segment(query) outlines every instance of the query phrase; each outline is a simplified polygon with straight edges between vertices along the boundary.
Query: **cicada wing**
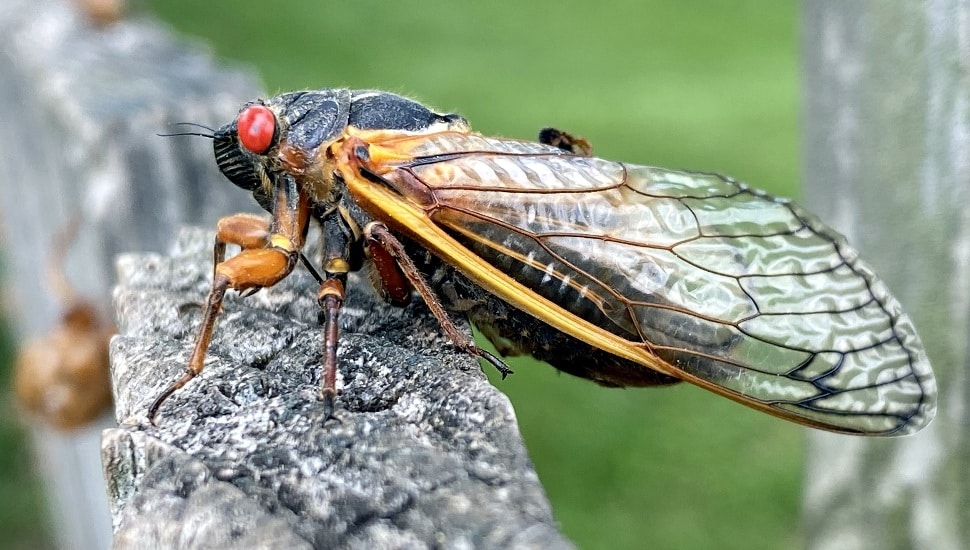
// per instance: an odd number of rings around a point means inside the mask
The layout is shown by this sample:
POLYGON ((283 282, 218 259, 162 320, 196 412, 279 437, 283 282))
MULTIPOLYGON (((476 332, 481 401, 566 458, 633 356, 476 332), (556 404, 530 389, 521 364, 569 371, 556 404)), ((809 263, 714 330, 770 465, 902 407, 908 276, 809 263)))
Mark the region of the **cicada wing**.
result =
MULTIPOLYGON (((412 139, 404 148, 417 159, 380 166, 382 177, 425 212, 433 224, 458 238, 463 247, 555 306, 529 312, 546 319, 562 314, 618 336, 653 369, 656 356, 682 378, 746 404, 798 422, 841 432, 893 435, 916 431, 933 419, 937 389, 925 352, 912 324, 888 290, 843 238, 803 209, 720 175, 667 170, 574 156, 541 144, 458 134, 412 139)), ((490 290, 505 299, 518 291, 484 281, 490 290)))

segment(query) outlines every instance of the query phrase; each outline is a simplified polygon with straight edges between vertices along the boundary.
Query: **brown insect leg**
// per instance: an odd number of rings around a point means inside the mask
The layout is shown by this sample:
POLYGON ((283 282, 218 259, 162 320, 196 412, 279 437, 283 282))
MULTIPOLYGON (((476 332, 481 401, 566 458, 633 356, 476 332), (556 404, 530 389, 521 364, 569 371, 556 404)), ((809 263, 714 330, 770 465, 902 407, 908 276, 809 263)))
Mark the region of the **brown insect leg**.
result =
POLYGON ((503 379, 513 372, 500 358, 478 347, 471 341, 456 327, 433 291, 406 252, 403 245, 390 231, 387 226, 379 222, 372 222, 365 227, 364 231, 371 244, 382 248, 396 260, 403 273, 422 297, 448 337, 456 348, 464 352, 484 359, 496 368, 501 374, 503 379))
POLYGON ((332 278, 325 281, 321 285, 317 295, 317 301, 324 313, 323 368, 320 395, 323 400, 325 420, 333 418, 334 406, 336 394, 337 351, 339 340, 339 332, 338 317, 344 301, 345 291, 344 286, 339 279, 332 278))
MULTIPOLYGON (((206 301, 202 322, 186 372, 157 397, 149 409, 148 418, 153 423, 159 408, 170 395, 182 387, 203 370, 206 353, 210 344, 217 317, 220 312, 225 293, 229 288, 241 291, 271 286, 289 274, 297 263, 298 252, 276 247, 255 249, 246 249, 231 259, 217 263, 214 269, 213 285, 206 301)), ((246 215, 236 215, 223 220, 226 224, 220 223, 220 231, 215 250, 218 261, 220 251, 219 242, 233 242, 243 246, 250 245, 265 246, 266 239, 261 243, 252 236, 259 228, 254 217, 245 222, 246 215), (235 221, 243 231, 233 233, 229 230, 235 221)), ((224 255, 224 244, 221 251, 224 255)))
POLYGON ((228 286, 228 280, 217 275, 214 279, 213 285, 207 298, 203 320, 186 372, 177 380, 165 389, 154 401, 148 410, 148 420, 155 425, 155 418, 159 409, 166 399, 196 376, 202 371, 205 354, 211 341, 212 334, 219 310, 228 286))

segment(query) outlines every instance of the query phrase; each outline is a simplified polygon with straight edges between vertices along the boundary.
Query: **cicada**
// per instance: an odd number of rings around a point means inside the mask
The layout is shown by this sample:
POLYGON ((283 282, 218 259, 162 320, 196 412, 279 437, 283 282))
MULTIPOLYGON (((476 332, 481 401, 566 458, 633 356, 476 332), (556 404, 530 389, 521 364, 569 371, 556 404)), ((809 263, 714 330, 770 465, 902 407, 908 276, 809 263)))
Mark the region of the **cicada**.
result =
POLYGON ((235 119, 212 133, 216 163, 230 181, 251 193, 272 219, 240 214, 219 221, 213 282, 187 372, 154 402, 148 413, 153 419, 164 399, 200 372, 226 290, 245 292, 274 285, 301 263, 313 265, 302 252, 311 221, 319 224, 323 234, 317 300, 323 311, 322 401, 328 416, 333 412, 336 390, 338 323, 348 273, 366 267, 380 295, 393 304, 404 304, 417 290, 458 348, 482 357, 507 372, 502 360, 478 348, 451 323, 450 314, 465 314, 503 355, 529 354, 563 371, 608 386, 654 386, 686 381, 751 407, 797 423, 843 433, 882 435, 910 434, 929 423, 935 412, 936 382, 915 327, 882 282, 838 233, 798 206, 722 175, 642 166, 594 158, 588 143, 558 130, 544 129, 536 142, 475 134, 460 115, 438 113, 415 101, 387 92, 332 89, 289 93, 244 105, 235 119), (238 244, 242 251, 226 260, 226 243, 238 244))
POLYGON ((73 215, 56 233, 49 253, 47 271, 47 284, 50 294, 62 304, 61 321, 45 335, 30 339, 21 345, 14 363, 13 385, 20 404, 30 417, 61 430, 69 430, 81 427, 92 422, 110 406, 112 399, 109 375, 109 342, 116 329, 105 320, 95 303, 81 296, 70 280, 64 264, 82 221, 80 215, 73 215))

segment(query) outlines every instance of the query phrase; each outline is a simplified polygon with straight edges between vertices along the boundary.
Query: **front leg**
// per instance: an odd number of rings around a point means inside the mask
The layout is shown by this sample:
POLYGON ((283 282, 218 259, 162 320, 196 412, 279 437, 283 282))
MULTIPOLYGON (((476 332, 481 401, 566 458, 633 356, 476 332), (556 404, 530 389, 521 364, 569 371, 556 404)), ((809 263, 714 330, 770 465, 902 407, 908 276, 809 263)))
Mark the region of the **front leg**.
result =
POLYGON ((214 259, 213 266, 213 278, 217 266, 225 260, 226 244, 236 244, 243 249, 262 249, 269 245, 271 233, 269 220, 259 215, 244 213, 240 213, 222 218, 217 223, 217 229, 213 254, 214 259))
POLYGON ((240 291, 272 286, 287 276, 294 269, 300 252, 294 248, 288 239, 270 233, 266 222, 260 218, 243 214, 220 219, 214 254, 217 263, 214 267, 213 284, 206 301, 201 326, 185 373, 157 397, 148 411, 148 418, 153 423, 159 408, 168 397, 203 371, 205 358, 226 291, 231 288, 240 291), (239 254, 224 261, 225 243, 233 243, 245 247, 239 254), (265 231, 265 236, 259 237, 260 230, 265 231))

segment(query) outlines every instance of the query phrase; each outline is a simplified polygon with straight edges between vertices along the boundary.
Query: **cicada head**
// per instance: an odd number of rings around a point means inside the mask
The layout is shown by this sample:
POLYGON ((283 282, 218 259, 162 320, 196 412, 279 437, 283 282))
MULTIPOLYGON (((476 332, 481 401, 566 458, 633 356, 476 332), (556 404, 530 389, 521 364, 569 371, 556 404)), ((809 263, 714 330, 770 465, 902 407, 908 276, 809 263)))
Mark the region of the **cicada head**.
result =
POLYGON ((266 208, 273 189, 283 172, 311 171, 317 149, 340 137, 347 124, 349 114, 350 94, 348 90, 324 90, 312 92, 298 92, 281 95, 265 101, 254 101, 244 105, 235 119, 214 132, 213 143, 215 158, 221 172, 234 184, 253 193, 259 203, 266 208), (299 152, 300 163, 294 161, 294 152, 299 152))

